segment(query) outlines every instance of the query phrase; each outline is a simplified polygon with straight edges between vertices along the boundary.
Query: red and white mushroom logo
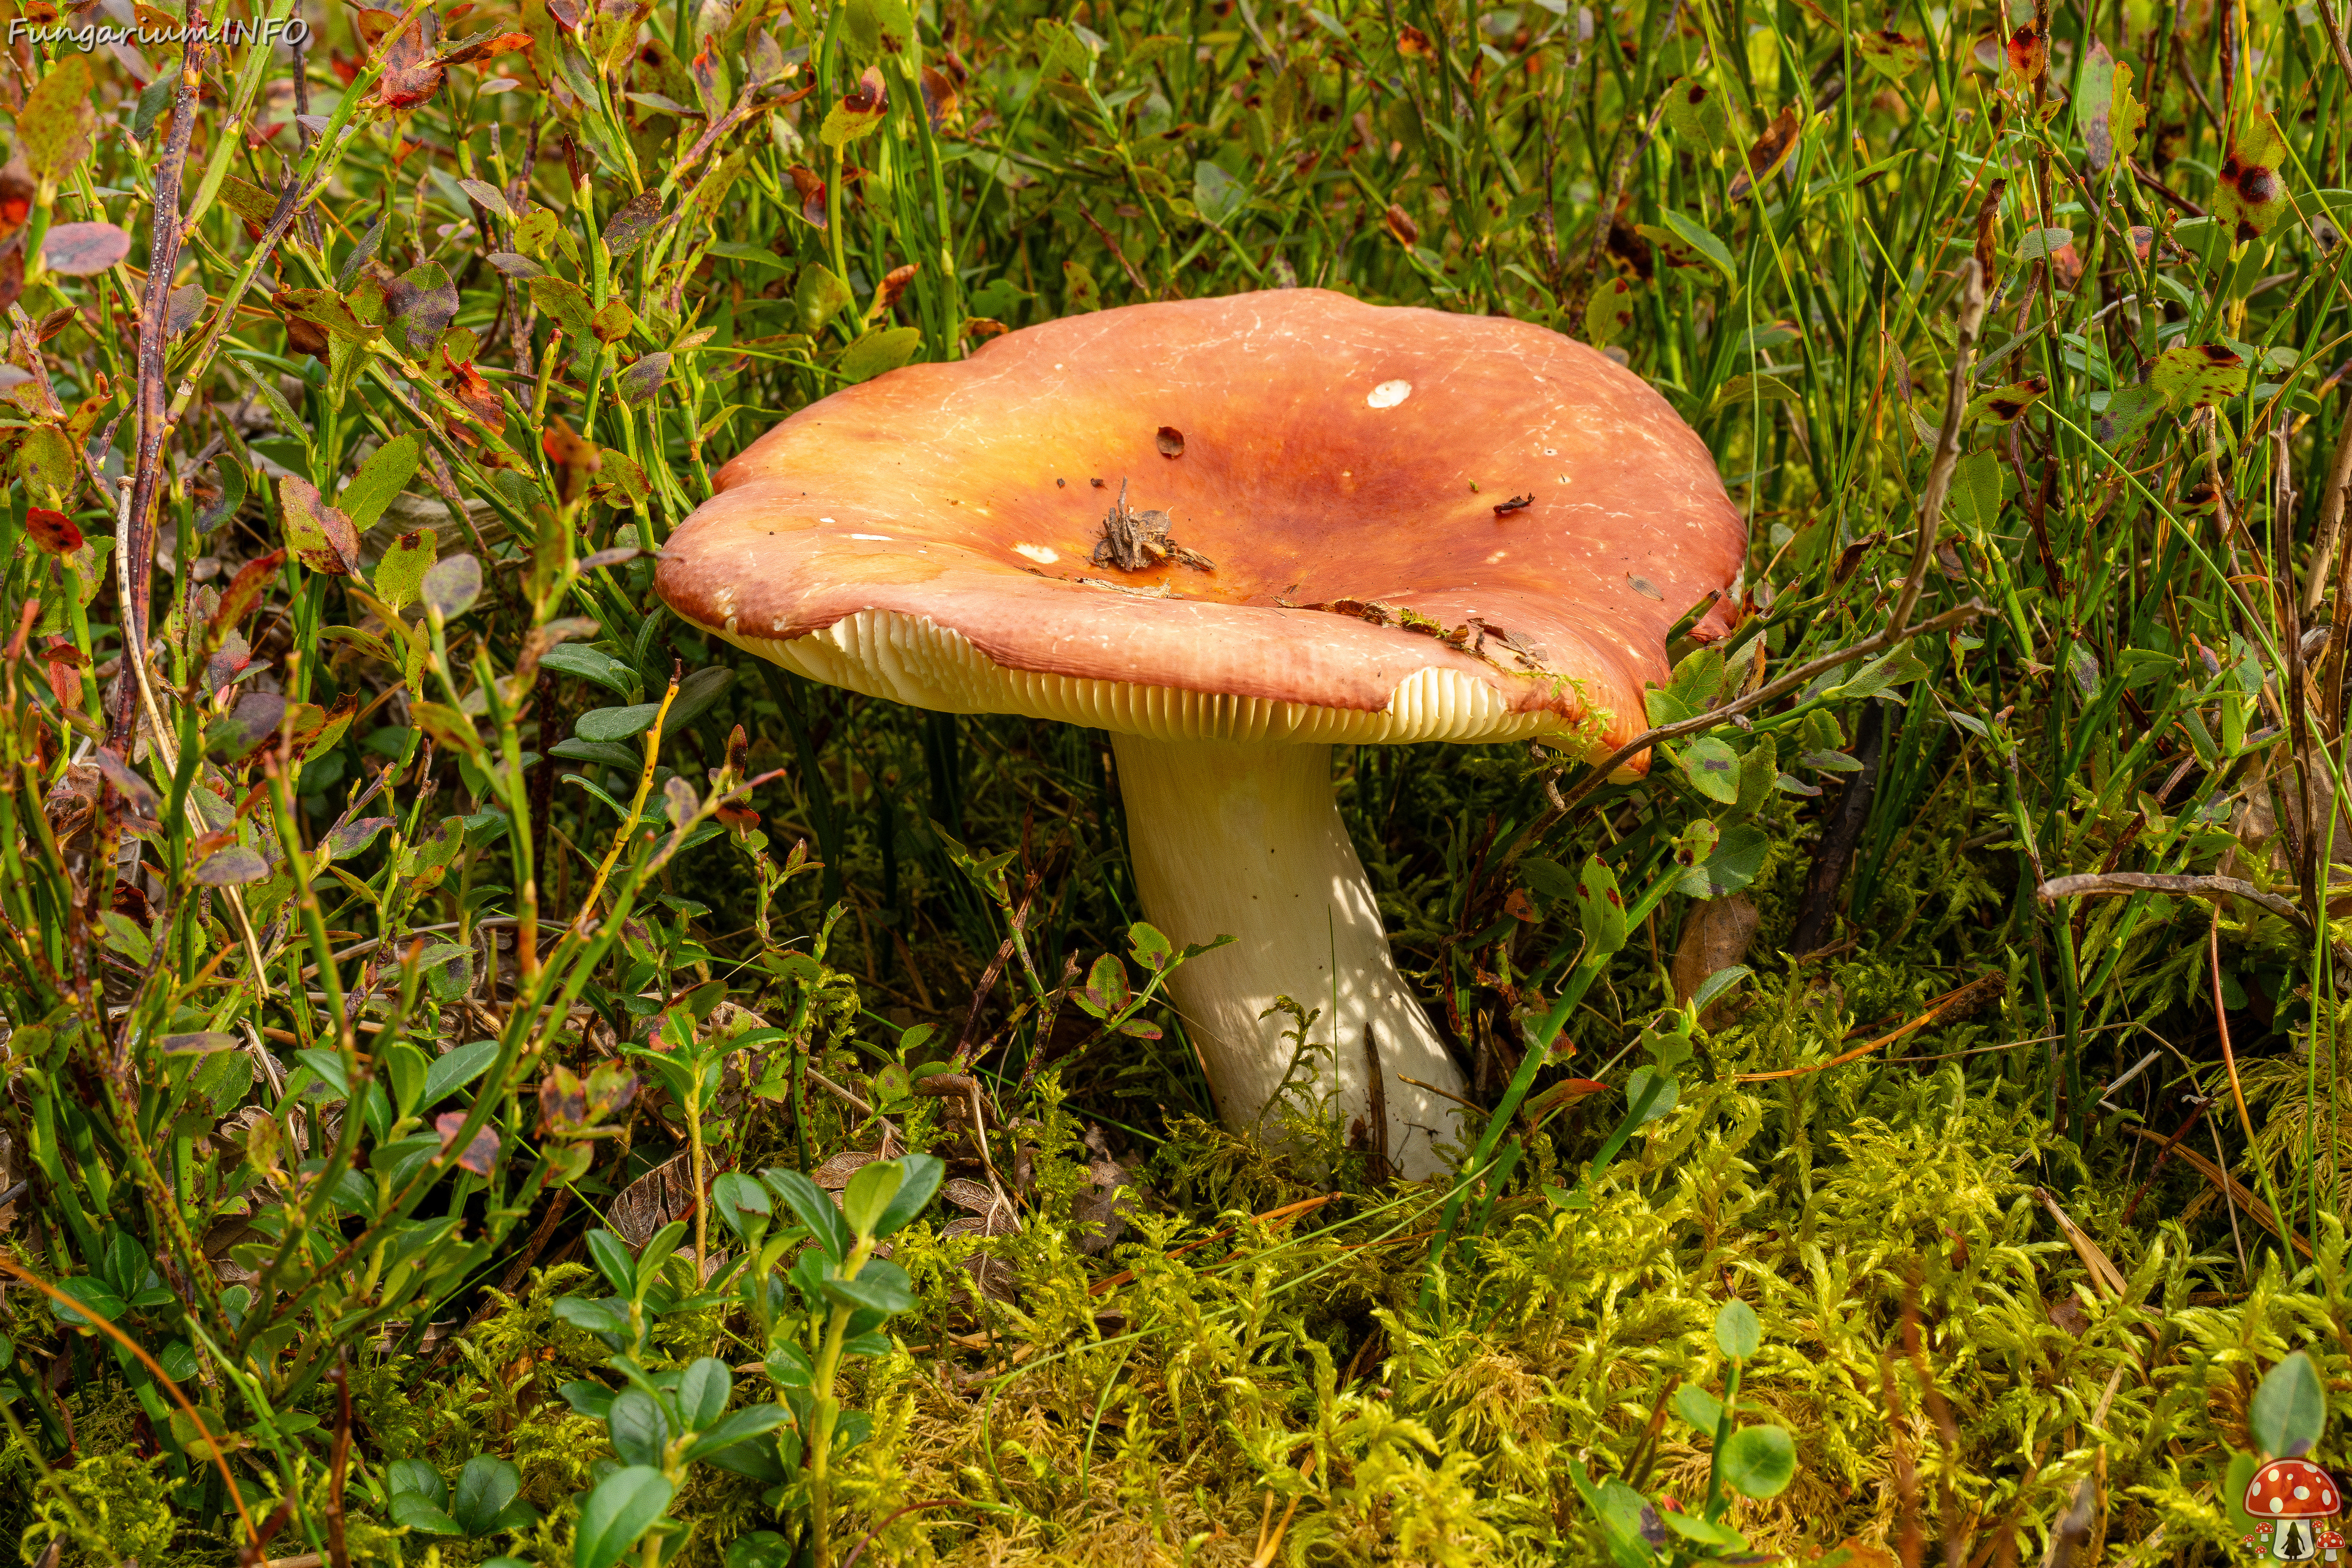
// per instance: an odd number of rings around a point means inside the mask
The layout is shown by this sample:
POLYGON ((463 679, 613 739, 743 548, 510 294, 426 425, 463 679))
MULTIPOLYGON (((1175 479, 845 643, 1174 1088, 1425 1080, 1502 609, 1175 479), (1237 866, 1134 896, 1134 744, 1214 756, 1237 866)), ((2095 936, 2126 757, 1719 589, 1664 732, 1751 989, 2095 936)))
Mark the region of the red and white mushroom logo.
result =
POLYGON ((2341 1500, 2335 1480, 2319 1467, 2299 1458, 2278 1458, 2261 1466, 2249 1483, 2243 1500, 2244 1511, 2271 1528, 2269 1554, 2278 1562, 2306 1563, 2322 1557, 2321 1535, 2334 1537, 2336 1546, 2327 1552, 2331 1558, 2341 1549, 2341 1536, 2322 1528, 2321 1521, 2332 1519, 2340 1511, 2341 1500))

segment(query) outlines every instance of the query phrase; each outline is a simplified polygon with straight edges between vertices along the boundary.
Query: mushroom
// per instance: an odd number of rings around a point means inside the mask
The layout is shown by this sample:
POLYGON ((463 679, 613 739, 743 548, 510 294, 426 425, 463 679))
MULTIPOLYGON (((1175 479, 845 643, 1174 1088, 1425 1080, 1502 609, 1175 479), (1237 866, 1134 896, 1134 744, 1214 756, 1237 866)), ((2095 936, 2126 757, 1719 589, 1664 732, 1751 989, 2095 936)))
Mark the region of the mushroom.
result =
POLYGON ((1717 593, 1689 635, 1719 638, 1747 535, 1702 443, 1650 387, 1591 348, 1522 321, 1366 305, 1334 292, 1298 289, 1113 309, 999 336, 962 363, 909 366, 838 393, 789 417, 719 471, 715 494, 669 540, 656 583, 673 610, 742 648, 818 681, 939 711, 1016 713, 1108 731, 1143 913, 1176 942, 1236 942, 1183 964, 1168 985, 1229 1127, 1258 1126, 1294 1065, 1277 996, 1321 1012, 1311 1037, 1329 1056, 1301 1069, 1349 1118, 1385 1104, 1386 1127, 1363 1129, 1408 1178, 1438 1171, 1465 1079, 1394 965, 1378 902, 1334 800, 1333 745, 1530 741, 1594 757, 1643 729, 1643 682, 1665 677, 1664 638, 1679 612, 1717 593))
POLYGON ((2340 1500, 2331 1477, 2317 1466, 2300 1458, 2275 1458, 2259 1467, 2249 1482, 2242 1503, 2245 1513, 2272 1526, 2270 1554, 2280 1561, 2303 1562, 2317 1557, 2316 1521, 2332 1518, 2339 1512, 2340 1500))
POLYGON ((2322 1528, 2317 1533, 2315 1545, 2324 1562, 2331 1563, 2337 1562, 2346 1543, 2342 1532, 2331 1528, 2322 1528))

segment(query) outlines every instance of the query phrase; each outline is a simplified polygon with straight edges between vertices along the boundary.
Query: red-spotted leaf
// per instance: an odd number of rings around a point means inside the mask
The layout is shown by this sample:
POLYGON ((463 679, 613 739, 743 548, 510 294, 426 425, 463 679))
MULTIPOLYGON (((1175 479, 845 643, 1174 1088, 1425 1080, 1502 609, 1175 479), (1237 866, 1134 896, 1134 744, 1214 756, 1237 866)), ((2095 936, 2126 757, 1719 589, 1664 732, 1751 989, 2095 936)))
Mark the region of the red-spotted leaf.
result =
POLYGON ((2232 226, 2234 239, 2247 242, 2269 232, 2287 205, 2284 171, 2287 149, 2274 120, 2257 109, 2233 136, 2213 192, 2215 216, 2232 226))
POLYGON ((668 353, 656 353, 642 356, 620 372, 617 381, 617 392, 623 403, 638 406, 648 401, 666 381, 673 358, 668 353))
POLYGON ((2149 370, 2147 383, 2175 413, 2214 404, 2245 392, 2249 374, 2242 357, 2223 344, 2177 345, 2158 356, 2149 370))
POLYGON ((1633 285, 1623 276, 1612 276, 1596 285, 1587 304, 1583 321, 1585 340, 1595 347, 1604 347, 1617 340, 1632 324, 1633 314, 1633 285))
POLYGON ((661 221, 661 199, 657 190, 649 189, 636 195, 614 212, 603 231, 604 240, 614 261, 623 261, 655 232, 661 221))
POLYGON ((827 114, 819 131, 819 138, 827 147, 837 149, 879 128, 887 111, 887 90, 878 67, 868 66, 861 75, 858 87, 842 98, 827 114))
POLYGON ((1990 418, 2000 423, 2012 423, 2049 391, 2048 381, 2040 374, 2026 380, 1995 388, 1979 395, 1968 405, 1965 413, 1969 419, 1990 418))
POLYGON ((60 181, 89 156, 98 115, 89 101, 93 86, 89 63, 84 54, 59 52, 63 58, 26 97, 16 119, 17 150, 33 179, 60 181))
POLYGON ((305 569, 329 575, 357 575, 360 554, 357 535, 349 519, 341 510, 324 501, 317 489, 307 480, 289 476, 279 481, 283 531, 287 545, 305 569))
POLYGON ((83 535, 78 525, 66 513, 44 508, 28 508, 26 521, 26 534, 37 547, 51 553, 65 554, 80 548, 83 542, 83 535))
POLYGON ((104 271, 127 258, 131 243, 129 233, 114 224, 103 222, 79 222, 56 226, 43 238, 41 253, 44 265, 49 271, 68 276, 87 276, 104 271))
POLYGON ((444 267, 428 261, 386 284, 392 321, 404 329, 411 353, 427 353, 455 319, 459 306, 458 293, 444 267))
POLYGON ((2045 73, 2048 63, 2047 41, 2032 25, 2018 27, 2006 41, 2005 57, 2010 69, 2021 83, 2030 84, 2045 73))

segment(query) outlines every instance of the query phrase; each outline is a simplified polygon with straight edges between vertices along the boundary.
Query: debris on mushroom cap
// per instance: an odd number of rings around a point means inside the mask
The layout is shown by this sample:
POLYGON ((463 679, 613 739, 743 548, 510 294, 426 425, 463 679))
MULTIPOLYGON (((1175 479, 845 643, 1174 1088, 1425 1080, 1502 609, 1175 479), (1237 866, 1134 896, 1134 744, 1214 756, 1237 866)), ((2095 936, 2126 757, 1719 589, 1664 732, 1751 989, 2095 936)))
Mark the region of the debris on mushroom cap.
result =
POLYGON ((2339 1500, 2333 1479, 2321 1468, 2302 1459, 2284 1458, 2270 1461, 2259 1468, 2249 1482, 2243 1499, 2243 1511, 2254 1517, 2271 1519, 2305 1519, 2332 1517, 2339 1511, 2339 1500))
POLYGON ((1195 571, 1213 572, 1214 562, 1171 538, 1171 520, 1168 511, 1159 510, 1133 510, 1127 504, 1127 483, 1122 479, 1118 498, 1101 525, 1102 534, 1090 557, 1093 563, 1132 573, 1152 570, 1171 559, 1195 571))
MULTIPOLYGON (((718 493, 672 536, 656 581, 673 608, 748 649, 826 681, 938 710, 1016 712, 1139 732, 1365 741, 1551 738, 1582 752, 1614 747, 1643 728, 1643 686, 1666 679, 1665 635, 1683 612, 1735 578, 1747 533, 1701 441, 1645 383, 1583 345, 1524 321, 1367 305, 1331 292, 1290 289, 1096 311, 1002 335, 958 363, 910 365, 838 393, 784 421, 719 472, 718 493), (1132 478, 1131 552, 1108 558, 1101 481, 1132 478), (1114 563, 1137 593, 1105 594, 1081 575, 1114 563)), ((1737 595, 1723 593, 1686 632, 1704 644, 1730 630, 1737 595)))

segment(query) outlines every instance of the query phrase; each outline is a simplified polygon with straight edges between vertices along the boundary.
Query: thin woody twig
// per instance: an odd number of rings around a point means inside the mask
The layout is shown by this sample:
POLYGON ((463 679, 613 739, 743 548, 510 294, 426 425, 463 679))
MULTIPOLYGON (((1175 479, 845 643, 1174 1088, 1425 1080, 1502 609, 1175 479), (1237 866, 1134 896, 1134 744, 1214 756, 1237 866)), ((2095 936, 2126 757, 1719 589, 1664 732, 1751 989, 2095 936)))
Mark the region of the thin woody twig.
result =
POLYGON ((2073 897, 2125 895, 2151 892, 2205 899, 2216 902, 2232 897, 2247 900, 2301 926, 2306 926, 2305 911, 2292 901, 2238 879, 2215 876, 2166 875, 2127 872, 2068 875, 2043 881, 2036 891, 2046 901, 2073 897))
POLYGON ((1939 534, 1944 505, 1959 456, 1959 435, 1969 400, 1969 377, 1987 304, 1981 271, 1972 257, 1962 264, 1958 337, 1953 365, 1948 382, 1944 416, 1920 502, 1913 562, 1884 635, 1899 637, 1916 608, 1939 534))
MULTIPOLYGON (((214 29, 215 15, 209 6, 199 20, 196 0, 187 0, 188 32, 173 110, 173 123, 156 171, 150 251, 138 327, 136 408, 138 420, 132 489, 125 534, 117 543, 130 563, 130 600, 121 607, 126 657, 143 661, 150 616, 154 538, 152 520, 162 479, 162 453, 167 433, 164 359, 168 300, 184 235, 181 214, 181 185, 194 129, 205 41, 214 29)), ((135 725, 138 707, 132 682, 124 682, 117 699, 109 742, 118 749, 127 744, 135 725)))
MULTIPOLYGON (((1593 764, 1585 778, 1521 834, 1507 860, 1513 859, 1568 814, 1624 763, 1660 742, 1715 727, 1802 687, 1827 671, 1881 652, 1905 637, 1889 628, 1848 647, 1810 660, 1751 692, 1693 718, 1645 731, 1593 764)), ((1921 638, 1958 627, 1989 613, 1982 600, 1973 599, 1919 624, 1905 635, 1921 638)))
POLYGON ((1885 627, 1867 638, 1805 663, 1736 700, 1677 723, 1654 727, 1626 742, 1592 767, 1582 781, 1518 837, 1507 859, 1515 858, 1625 763, 1661 742, 1706 730, 1808 684, 1824 671, 1879 652, 1912 636, 1925 636, 1955 626, 1987 613, 1984 604, 1973 599, 1912 629, 1910 625, 1940 531, 1941 513, 1958 460, 1959 430, 1964 417, 1977 340, 1987 305, 1980 269, 1972 258, 1962 264, 1958 345, 1948 384, 1944 418, 1921 500, 1913 560, 1885 627))

